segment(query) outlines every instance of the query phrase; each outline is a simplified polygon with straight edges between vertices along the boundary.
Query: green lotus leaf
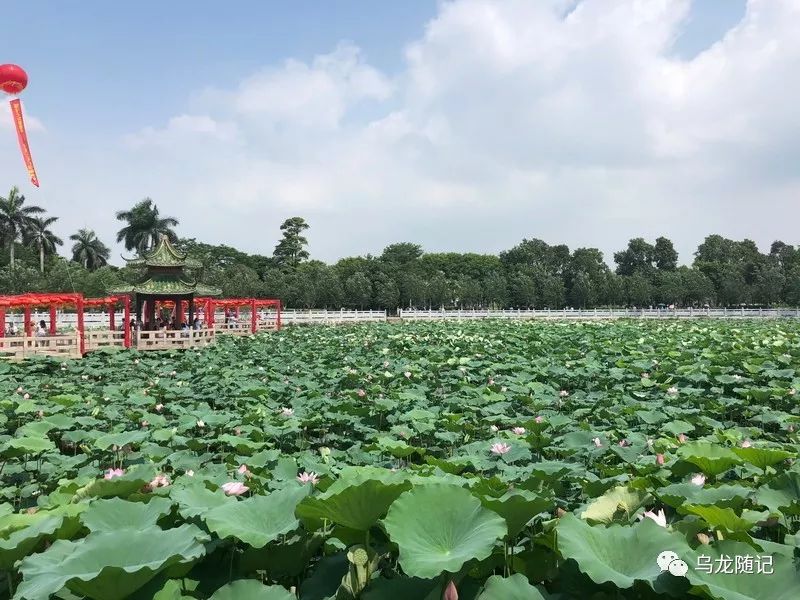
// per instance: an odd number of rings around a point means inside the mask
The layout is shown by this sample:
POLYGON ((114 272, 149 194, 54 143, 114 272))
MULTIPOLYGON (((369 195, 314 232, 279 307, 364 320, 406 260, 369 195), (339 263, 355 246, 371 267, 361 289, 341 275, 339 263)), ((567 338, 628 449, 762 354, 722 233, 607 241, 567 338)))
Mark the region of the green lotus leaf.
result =
POLYGON ((411 599, 418 600, 442 600, 442 584, 437 580, 401 577, 396 577, 391 579, 377 578, 372 581, 360 597, 364 600, 407 600, 411 599))
POLYGON ((744 503, 754 492, 753 488, 748 488, 738 485, 722 485, 714 488, 708 485, 700 486, 690 483, 676 483, 655 490, 654 495, 670 506, 680 509, 684 504, 707 505, 714 505, 735 508, 741 508, 744 503))
POLYGON ((216 590, 209 600, 296 600, 296 596, 286 589, 280 586, 274 585, 265 585, 258 581, 254 580, 237 580, 216 590))
POLYGON ((410 488, 411 484, 407 482, 388 485, 378 480, 368 480, 356 485, 352 485, 341 490, 334 490, 333 495, 330 489, 320 496, 315 497, 311 496, 304 499, 297 507, 297 516, 304 518, 327 519, 337 524, 357 530, 366 530, 373 526, 386 512, 399 495, 410 488))
POLYGON ((732 532, 748 532, 760 519, 756 517, 749 519, 739 516, 730 508, 724 508, 717 506, 701 506, 688 504, 683 507, 688 513, 698 515, 713 528, 723 529, 732 532))
POLYGON ((769 448, 760 448, 751 446, 746 448, 737 447, 733 448, 733 452, 742 459, 748 463, 753 465, 760 469, 765 470, 770 466, 774 465, 787 459, 795 457, 795 453, 769 448))
POLYGON ((227 503, 210 510, 203 517, 208 528, 222 539, 230 537, 236 538, 255 548, 259 548, 298 527, 299 523, 295 515, 295 510, 299 502, 310 493, 311 485, 292 485, 265 496, 255 496, 242 501, 227 503))
POLYGON ((154 497, 148 502, 131 502, 116 498, 104 500, 94 500, 81 515, 81 521, 92 532, 127 528, 142 529, 154 526, 159 518, 169 513, 173 503, 166 498, 154 497))
MULTIPOLYGON (((724 540, 712 546, 702 546, 693 553, 691 561, 684 558, 689 566, 686 576, 689 582, 716 600, 797 600, 800 587, 800 571, 796 570, 791 558, 781 554, 770 554, 772 563, 770 567, 766 567, 765 555, 755 550, 752 546, 739 542, 724 540), (752 572, 729 572, 706 573, 706 569, 697 569, 699 555, 705 556, 703 563, 712 565, 712 571, 727 563, 726 558, 735 561, 737 556, 752 558, 754 564, 752 572), (757 572, 757 564, 772 570, 771 574, 757 572)), ((681 558, 686 556, 678 552, 681 558)))
POLYGON ((185 487, 173 487, 170 492, 170 496, 179 506, 178 512, 187 520, 205 513, 216 507, 238 501, 233 497, 227 496, 221 491, 212 491, 205 487, 200 483, 185 487))
POLYGON ((95 440, 94 445, 97 449, 104 450, 111 448, 114 446, 121 448, 127 445, 138 444, 147 439, 150 434, 146 431, 139 430, 137 431, 130 431, 118 433, 113 433, 102 435, 95 440))
POLYGON ((555 504, 555 499, 541 496, 526 490, 522 489, 509 492, 498 498, 484 496, 480 499, 483 505, 498 514, 506 520, 509 538, 513 538, 518 535, 531 519, 540 513, 552 510, 555 504))
POLYGON ((42 538, 53 535, 62 525, 63 517, 59 516, 46 516, 46 517, 35 520, 27 527, 14 531, 7 537, 0 539, 0 570, 10 570, 16 561, 22 558, 35 549, 42 538))
POLYGON ((766 486, 760 488, 756 494, 755 498, 756 502, 768 508, 771 512, 780 514, 797 516, 800 512, 800 473, 794 471, 790 471, 782 474, 774 479, 766 486))
POLYGON ((483 591, 478 598, 478 600, 546 600, 536 587, 530 584, 525 576, 520 574, 515 574, 508 578, 504 578, 496 575, 489 577, 483 591))
POLYGON ((100 478, 95 480, 91 483, 76 491, 73 502, 77 502, 85 498, 90 497, 106 498, 113 497, 126 497, 139 490, 144 486, 151 481, 155 474, 155 469, 150 466, 142 465, 130 469, 124 475, 108 479, 100 478))
POLYGON ((715 476, 725 472, 735 465, 741 464, 741 459, 730 449, 705 442, 692 442, 684 445, 679 448, 677 453, 682 459, 699 467, 701 471, 707 475, 715 476))
POLYGON ((625 486, 617 486, 587 504, 585 508, 580 514, 581 518, 591 522, 607 524, 616 521, 629 522, 640 508, 650 503, 652 497, 644 491, 631 489, 625 486))
POLYGON ((83 595, 93 600, 121 600, 140 588, 160 572, 174 565, 191 563, 205 554, 204 542, 209 538, 197 526, 187 524, 175 529, 165 530, 155 527, 143 529, 123 529, 91 533, 87 537, 75 542, 58 540, 47 551, 24 558, 18 567, 23 579, 14 597, 18 600, 45 600, 66 586, 74 593, 83 595))
POLYGON ((598 584, 611 582, 621 589, 631 588, 637 580, 653 583, 662 572, 655 560, 662 551, 669 550, 681 556, 691 551, 683 536, 669 531, 655 523, 652 519, 645 519, 631 526, 612 525, 608 527, 592 526, 571 514, 567 514, 559 520, 556 528, 558 549, 563 558, 574 560, 580 570, 598 584))
POLYGON ((508 533, 504 518, 481 506, 481 502, 467 490, 458 486, 445 484, 419 485, 404 493, 392 504, 384 521, 387 534, 399 547, 399 562, 405 573, 411 577, 432 578, 444 571, 457 572, 466 561, 473 559, 483 560, 490 555, 497 541, 508 533))
POLYGON ((55 450, 56 446, 49 438, 43 437, 29 437, 11 438, 4 443, 0 454, 6 457, 18 457, 27 454, 37 454, 48 451, 55 450))

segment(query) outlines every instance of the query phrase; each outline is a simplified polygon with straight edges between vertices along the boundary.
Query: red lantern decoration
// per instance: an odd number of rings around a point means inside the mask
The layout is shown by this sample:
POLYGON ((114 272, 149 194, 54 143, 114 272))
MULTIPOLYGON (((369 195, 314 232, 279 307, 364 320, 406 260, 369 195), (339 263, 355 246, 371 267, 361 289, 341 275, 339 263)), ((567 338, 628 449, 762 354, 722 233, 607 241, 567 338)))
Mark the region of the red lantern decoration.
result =
POLYGON ((17 65, 11 64, 0 65, 0 90, 8 94, 16 95, 23 91, 26 87, 28 82, 28 78, 27 74, 22 68, 17 65))
MULTIPOLYGON (((21 104, 17 97, 9 101, 21 151, 31 182, 34 186, 39 187, 39 183, 33 163, 25 129, 21 104)), ((0 68, 0 90, 11 95, 17 95, 26 88, 28 81, 27 73, 19 65, 9 64, 2 64, 0 68)))

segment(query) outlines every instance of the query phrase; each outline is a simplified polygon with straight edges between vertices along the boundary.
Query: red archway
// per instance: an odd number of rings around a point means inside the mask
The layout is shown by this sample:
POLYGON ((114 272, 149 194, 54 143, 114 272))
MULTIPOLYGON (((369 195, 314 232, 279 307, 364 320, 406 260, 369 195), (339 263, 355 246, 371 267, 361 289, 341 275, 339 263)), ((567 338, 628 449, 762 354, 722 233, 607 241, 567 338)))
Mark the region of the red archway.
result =
POLYGON ((76 332, 77 336, 78 350, 81 355, 85 352, 84 338, 83 334, 84 328, 83 319, 84 299, 81 294, 55 293, 31 293, 15 296, 0 296, 0 337, 5 337, 6 310, 23 309, 23 338, 30 338, 33 334, 33 324, 31 320, 33 308, 44 307, 49 307, 49 326, 48 330, 49 336, 57 336, 56 317, 56 312, 59 307, 72 306, 76 309, 77 317, 76 332))
POLYGON ((124 334, 123 341, 124 348, 131 348, 131 332, 130 321, 131 317, 130 302, 130 297, 126 295, 120 295, 101 298, 84 299, 84 308, 91 308, 95 307, 106 308, 108 313, 109 327, 109 331, 116 332, 116 311, 117 305, 121 304, 123 309, 123 330, 124 334))

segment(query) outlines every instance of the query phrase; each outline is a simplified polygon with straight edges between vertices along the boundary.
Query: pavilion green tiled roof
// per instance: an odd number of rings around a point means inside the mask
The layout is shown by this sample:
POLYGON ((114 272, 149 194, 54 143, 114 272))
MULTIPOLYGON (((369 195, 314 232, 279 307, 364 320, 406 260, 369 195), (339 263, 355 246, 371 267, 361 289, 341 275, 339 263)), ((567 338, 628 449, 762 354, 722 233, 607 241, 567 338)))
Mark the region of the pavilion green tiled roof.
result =
POLYGON ((134 285, 121 286, 107 290, 112 294, 134 294, 171 296, 184 295, 218 296, 222 293, 220 289, 189 280, 184 270, 188 268, 199 268, 201 264, 181 253, 174 247, 167 236, 162 234, 155 248, 142 257, 130 260, 126 259, 129 265, 146 267, 146 273, 142 281, 134 285))
POLYGON ((133 266, 143 266, 160 268, 171 267, 196 268, 203 266, 197 261, 187 257, 187 255, 179 252, 172 244, 166 235, 161 234, 155 248, 154 248, 143 257, 132 259, 126 259, 127 263, 133 266))

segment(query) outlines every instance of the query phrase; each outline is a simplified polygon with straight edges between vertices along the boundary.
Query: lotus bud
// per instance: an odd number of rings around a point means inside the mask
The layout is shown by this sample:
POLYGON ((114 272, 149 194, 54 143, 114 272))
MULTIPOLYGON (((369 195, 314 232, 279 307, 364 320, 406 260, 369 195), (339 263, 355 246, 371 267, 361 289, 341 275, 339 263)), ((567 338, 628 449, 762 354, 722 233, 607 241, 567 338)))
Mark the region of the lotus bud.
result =
POLYGON ((563 508, 559 507, 558 507, 555 512, 556 517, 559 518, 564 517, 562 516, 566 515, 566 512, 563 508))
POLYGON ((697 540, 702 544, 706 545, 710 544, 711 540, 711 538, 706 534, 701 532, 696 535, 697 540))
POLYGON ((443 600, 458 600, 458 594, 457 589, 453 581, 451 579, 444 592, 443 596, 443 600))

